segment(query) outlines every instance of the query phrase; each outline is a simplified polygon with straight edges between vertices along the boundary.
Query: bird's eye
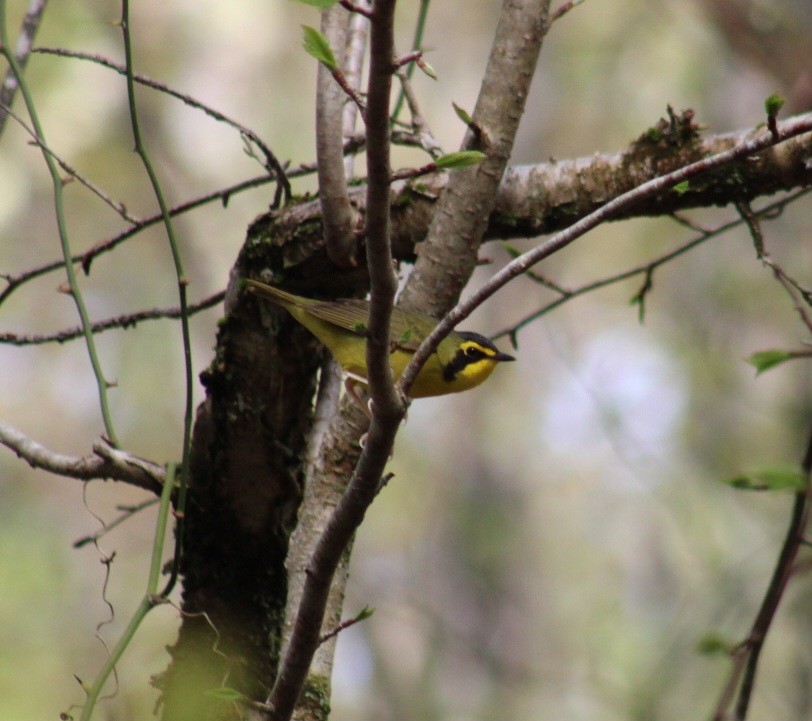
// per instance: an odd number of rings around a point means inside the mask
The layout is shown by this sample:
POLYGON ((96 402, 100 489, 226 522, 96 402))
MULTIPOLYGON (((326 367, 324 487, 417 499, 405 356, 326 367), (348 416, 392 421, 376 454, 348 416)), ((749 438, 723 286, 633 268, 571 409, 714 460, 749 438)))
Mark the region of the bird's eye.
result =
POLYGON ((472 346, 468 346, 464 351, 467 358, 472 359, 480 358, 482 356, 482 352, 477 348, 472 346))

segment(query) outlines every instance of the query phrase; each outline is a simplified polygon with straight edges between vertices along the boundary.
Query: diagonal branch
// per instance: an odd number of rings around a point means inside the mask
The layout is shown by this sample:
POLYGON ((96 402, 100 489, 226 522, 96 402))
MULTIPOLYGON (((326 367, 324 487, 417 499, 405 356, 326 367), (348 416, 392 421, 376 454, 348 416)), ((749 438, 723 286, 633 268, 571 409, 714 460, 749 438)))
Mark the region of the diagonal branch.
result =
POLYGON ((319 645, 325 610, 334 575, 345 551, 379 489, 380 479, 392 448, 396 431, 405 412, 405 408, 395 393, 389 361, 389 324, 397 279, 392 268, 389 232, 389 128, 388 117, 394 54, 394 0, 378 0, 374 6, 370 38, 370 70, 367 113, 367 162, 370 176, 367 219, 368 261, 372 288, 367 355, 368 376, 375 407, 367 444, 347 489, 329 520, 310 560, 300 604, 289 642, 268 700, 275 718, 285 720, 290 717, 306 679, 314 653, 319 645))
MULTIPOLYGON (((181 318, 182 312, 178 306, 171 308, 157 308, 123 315, 96 322, 91 325, 91 332, 95 334, 114 328, 128 329, 146 320, 152 320, 164 318, 177 319, 181 318)), ((34 335, 26 335, 11 333, 0 333, 0 344, 20 346, 37 345, 54 342, 61 343, 81 337, 83 332, 79 327, 50 334, 34 335)), ((218 304, 224 299, 225 292, 221 291, 196 303, 190 304, 186 310, 189 316, 218 304)))
POLYGON ((575 240, 604 222, 621 217, 637 204, 663 193, 680 183, 690 181, 719 168, 755 155, 767 149, 812 131, 812 113, 782 122, 778 126, 777 139, 772 132, 763 131, 756 136, 712 157, 703 159, 644 183, 638 187, 613 199, 598 209, 514 260, 494 275, 465 301, 460 303, 448 313, 423 342, 404 371, 399 381, 402 392, 407 393, 419 370, 444 337, 460 322, 469 316, 471 312, 511 280, 522 274, 538 262, 567 246, 575 240))
POLYGON ((439 201, 413 272, 401 296, 400 305, 440 317, 454 305, 476 266, 478 249, 483 238, 512 149, 548 25, 549 0, 525 0, 513 2, 506 0, 501 11, 479 96, 461 150, 481 150, 487 157, 479 166, 452 173, 439 201))
POLYGON ((801 466, 806 482, 806 490, 795 495, 789 527, 770 582, 749 634, 734 652, 734 667, 713 715, 714 721, 720 721, 725 718, 730 704, 733 699, 733 691, 743 673, 735 708, 735 721, 744 721, 747 715, 758 668, 759 657, 771 625, 794 569, 795 559, 804 542, 812 499, 812 434, 811 432, 801 466))
MULTIPOLYGON (((187 94, 177 91, 163 83, 138 73, 133 73, 132 77, 135 82, 175 97, 191 107, 202 111, 217 121, 230 125, 258 147, 264 156, 264 164, 269 173, 273 174, 278 185, 273 207, 278 206, 283 194, 286 203, 290 200, 291 194, 290 183, 283 167, 270 148, 253 130, 187 94)), ((121 75, 128 75, 126 66, 114 62, 98 54, 86 53, 61 48, 39 47, 34 52, 90 61, 113 70, 121 75)))
MULTIPOLYGON (((48 0, 31 0, 22 22, 20 33, 13 53, 20 70, 24 71, 31 53, 34 39, 39 28, 45 8, 48 0)), ((2 134, 9 113, 7 109, 11 107, 14 97, 19 86, 14 70, 10 66, 0 88, 0 134, 2 134)))
POLYGON ((52 451, 6 423, 0 422, 0 443, 11 450, 31 466, 58 475, 85 481, 94 480, 118 480, 149 491, 157 495, 161 492, 166 476, 165 468, 112 447, 106 443, 98 442, 93 445, 93 455, 83 457, 69 456, 52 451))

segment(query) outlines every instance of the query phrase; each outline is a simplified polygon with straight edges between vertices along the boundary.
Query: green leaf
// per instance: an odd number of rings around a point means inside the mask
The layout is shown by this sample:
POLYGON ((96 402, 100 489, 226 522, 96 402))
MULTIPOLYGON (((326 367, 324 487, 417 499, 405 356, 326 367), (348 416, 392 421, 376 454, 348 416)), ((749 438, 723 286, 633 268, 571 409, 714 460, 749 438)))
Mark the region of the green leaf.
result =
POLYGON ((432 66, 427 62, 421 58, 419 58, 415 61, 417 65, 423 73, 435 81, 438 80, 438 76, 432 66))
POLYGON ((438 169, 458 169, 468 167, 479 164, 485 158, 485 154, 479 151, 460 151, 441 156, 434 161, 438 169))
POLYGON ((402 345, 408 343, 411 339, 413 335, 413 328, 408 326, 397 341, 398 345, 402 345))
POLYGON ((209 689, 204 692, 206 695, 221 701, 232 702, 240 701, 246 698, 244 695, 235 689, 227 687, 219 687, 221 688, 209 689))
POLYGON ((514 259, 522 255, 522 252, 517 248, 511 244, 503 241, 501 244, 506 253, 512 258, 514 259))
POLYGON ((726 484, 738 489, 760 491, 789 491, 796 492, 806 490, 806 476, 796 468, 768 468, 751 473, 724 480, 726 484))
POLYGON ((368 606, 364 606, 359 613, 355 616, 354 621, 359 622, 365 620, 373 615, 375 611, 374 609, 368 606))
POLYGON ((686 180, 677 184, 673 186, 672 191, 680 195, 681 195, 689 191, 690 185, 689 181, 686 180))
POLYGON ((787 351, 777 350, 768 350, 754 353, 745 361, 756 367, 757 375, 796 357, 793 353, 787 351))
POLYGON ((717 654, 729 655, 736 645, 735 643, 716 632, 708 632, 699 641, 697 645, 697 649, 700 654, 707 655, 719 655, 717 654))
POLYGON ((338 67, 336 59, 325 37, 317 30, 309 26, 303 25, 303 46, 306 51, 331 71, 335 71, 338 67))
POLYGON ((338 0, 295 0, 298 2, 315 7, 322 9, 327 9, 338 3, 338 0))
POLYGON ((452 102, 452 106, 456 114, 465 125, 469 127, 473 127, 473 120, 469 113, 459 106, 456 103, 452 102))
POLYGON ((786 102, 786 99, 778 93, 773 93, 766 99, 764 104, 766 113, 767 113, 768 117, 775 117, 786 102))

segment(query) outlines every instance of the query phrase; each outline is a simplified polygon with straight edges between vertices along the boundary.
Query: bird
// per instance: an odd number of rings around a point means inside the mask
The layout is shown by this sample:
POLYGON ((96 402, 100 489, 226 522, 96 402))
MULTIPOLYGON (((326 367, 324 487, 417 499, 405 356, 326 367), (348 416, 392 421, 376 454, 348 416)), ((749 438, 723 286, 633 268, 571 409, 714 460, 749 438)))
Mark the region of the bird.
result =
MULTIPOLYGON (((245 279, 245 286, 255 294, 280 306, 326 346, 347 377, 346 389, 362 407, 354 388, 355 383, 367 385, 366 341, 370 302, 362 299, 318 300, 294 295, 279 288, 251 279, 245 279)), ((409 392, 412 399, 438 396, 465 391, 479 385, 489 378, 499 363, 516 360, 513 356, 500 351, 489 339, 478 333, 467 331, 452 331, 442 341, 420 370, 409 392)), ((439 322, 428 315, 395 307, 392 311, 390 333, 390 360, 394 381, 398 380, 420 344, 439 322)))

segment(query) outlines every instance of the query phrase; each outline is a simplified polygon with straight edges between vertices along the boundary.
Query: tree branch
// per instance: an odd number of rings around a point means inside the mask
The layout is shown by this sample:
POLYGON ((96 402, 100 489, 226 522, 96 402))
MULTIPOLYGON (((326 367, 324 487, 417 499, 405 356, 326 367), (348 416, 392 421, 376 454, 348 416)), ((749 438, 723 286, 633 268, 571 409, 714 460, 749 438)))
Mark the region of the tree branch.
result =
POLYGON ((476 265, 478 249, 483 237, 512 148, 548 25, 549 0, 506 0, 503 5, 478 99, 472 117, 472 125, 483 130, 479 136, 469 129, 461 146, 462 150, 478 149, 486 153, 486 159, 476 167, 452 173, 433 215, 427 237, 421 247, 417 262, 398 303, 406 308, 415 308, 439 318, 455 303, 476 265))
MULTIPOLYGON (((347 267, 356 264, 355 215, 348 196, 342 147, 344 134, 343 120, 346 95, 334 73, 323 64, 319 63, 317 81, 316 126, 317 168, 324 240, 328 257, 338 266, 347 267)), ((321 31, 330 46, 339 53, 337 60, 343 72, 349 35, 349 12, 338 4, 321 12, 321 31)))
MULTIPOLYGON (((546 278, 542 278, 532 271, 527 271, 526 275, 532 279, 557 293, 560 296, 507 327, 493 334, 490 339, 495 340, 505 336, 509 337, 514 348, 517 346, 517 336, 520 330, 569 301, 598 289, 618 283, 644 273, 649 280, 658 268, 713 238, 741 225, 745 222, 741 217, 727 222, 713 228, 698 228, 693 225, 687 226, 697 231, 698 235, 677 247, 650 260, 609 276, 597 279, 574 288, 563 288, 546 278)), ((766 206, 754 212, 756 217, 761 218, 773 216, 800 197, 811 193, 812 189, 806 188, 782 200, 766 206)), ((642 293, 637 302, 642 303, 642 293)), ((676 222, 683 222, 678 217, 676 222)))
POLYGON ((34 468, 38 468, 54 474, 86 481, 107 479, 121 481, 159 495, 166 478, 166 469, 151 462, 113 448, 106 443, 98 442, 93 445, 93 455, 82 457, 69 456, 52 451, 6 423, 0 422, 0 443, 8 448, 34 468))
MULTIPOLYGON (((173 308, 157 308, 119 316, 96 322, 91 325, 91 332, 97 334, 109 329, 118 328, 126 329, 134 326, 143 321, 165 318, 176 319, 181 318, 181 308, 173 308)), ((53 342, 62 343, 81 337, 83 332, 80 327, 49 334, 32 334, 28 335, 9 333, 0 333, 0 344, 14 345, 18 346, 39 345, 53 342)), ((198 312, 212 307, 223 301, 225 291, 221 291, 196 303, 190 304, 186 310, 188 316, 192 316, 198 312)))
MULTIPOLYGON (((31 53, 34 39, 39 28, 45 8, 48 0, 30 0, 29 6, 23 19, 20 32, 14 51, 14 56, 21 71, 24 71, 31 53)), ((9 68, 0 87, 0 136, 3 132, 9 112, 5 108, 10 108, 19 85, 18 81, 12 68, 9 68)))
MULTIPOLYGON (((180 100, 190 107, 201 110, 215 120, 226 124, 234 128, 258 147, 264 156, 264 164, 268 172, 272 174, 277 182, 277 192, 274 202, 274 207, 278 206, 283 195, 286 203, 290 200, 291 194, 290 183, 283 167, 269 146, 251 129, 189 95, 176 90, 158 81, 138 73, 133 73, 132 77, 135 82, 167 94, 180 100)), ((41 47, 35 49, 34 52, 89 61, 113 70, 122 75, 127 75, 127 67, 114 62, 100 55, 69 50, 63 48, 41 47)))
MULTIPOLYGON (((738 146, 760 132, 759 127, 704 137, 697 134, 687 142, 675 144, 663 138, 653 143, 648 132, 621 152, 507 168, 501 181, 483 240, 535 237, 564 229, 598 209, 613 199, 653 179, 703 158, 712 156, 738 146)), ((690 184, 683 192, 665 192, 646 196, 635 204, 624 208, 613 219, 669 215, 688 209, 728 204, 735 197, 751 199, 812 184, 812 164, 808 163, 810 138, 801 136, 738 161, 690 184)), ((405 181, 392 184, 392 251, 398 259, 413 259, 419 241, 424 240, 445 188, 461 171, 424 176, 416 188, 405 181)), ((319 203, 314 201, 290 207, 280 214, 261 216, 255 223, 253 232, 261 234, 271 223, 276 234, 285 233, 284 242, 277 241, 291 265, 300 264, 322 249, 318 225, 319 203), (309 225, 313 225, 315 232, 302 232, 309 225)), ((350 190, 351 203, 361 214, 366 212, 365 186, 350 190)), ((812 118, 811 113, 788 119, 784 123, 812 118)))
POLYGON ((733 695, 732 691, 742 671, 743 676, 735 708, 735 721, 742 721, 746 718, 757 672, 760 653, 781 600, 794 570, 795 559, 804 540, 809 518, 810 504, 812 500, 812 432, 810 434, 801 467, 806 480, 806 490, 795 495, 789 528, 770 582, 749 634, 734 652, 734 669, 714 712, 713 721, 720 721, 725 717, 733 695))
POLYGON ((691 180, 729 164, 749 158, 780 143, 802 136, 812 131, 812 114, 807 114, 778 124, 778 139, 772 133, 764 130, 754 137, 730 149, 708 158, 703 159, 644 183, 633 190, 613 199, 598 209, 514 260, 494 275, 465 301, 458 304, 442 319, 420 346, 399 380, 399 385, 403 393, 407 393, 419 370, 443 338, 478 306, 511 280, 604 222, 622 217, 635 205, 669 190, 678 184, 691 180))
POLYGON ((319 644, 329 590, 337 568, 356 530, 377 493, 382 472, 390 454, 396 432, 405 410, 394 390, 389 362, 389 323, 397 282, 391 263, 389 236, 389 133, 388 112, 393 70, 393 44, 394 0, 378 0, 374 6, 370 38, 371 52, 367 115, 367 163, 370 175, 367 208, 367 252, 372 291, 367 350, 368 376, 375 405, 367 444, 348 487, 330 518, 310 561, 300 604, 289 643, 268 701, 276 717, 284 720, 290 717, 307 675, 315 651, 319 644))

